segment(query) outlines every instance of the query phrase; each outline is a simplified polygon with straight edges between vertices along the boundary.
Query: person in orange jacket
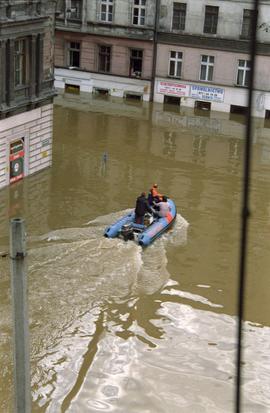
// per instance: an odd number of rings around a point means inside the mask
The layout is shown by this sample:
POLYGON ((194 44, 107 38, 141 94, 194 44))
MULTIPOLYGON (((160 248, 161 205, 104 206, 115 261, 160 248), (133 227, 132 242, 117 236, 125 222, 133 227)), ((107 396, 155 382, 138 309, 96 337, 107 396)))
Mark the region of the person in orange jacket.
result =
POLYGON ((152 189, 151 187, 150 192, 148 196, 148 201, 151 206, 153 203, 154 202, 158 202, 162 201, 163 197, 163 195, 158 192, 158 186, 157 184, 153 184, 152 189))

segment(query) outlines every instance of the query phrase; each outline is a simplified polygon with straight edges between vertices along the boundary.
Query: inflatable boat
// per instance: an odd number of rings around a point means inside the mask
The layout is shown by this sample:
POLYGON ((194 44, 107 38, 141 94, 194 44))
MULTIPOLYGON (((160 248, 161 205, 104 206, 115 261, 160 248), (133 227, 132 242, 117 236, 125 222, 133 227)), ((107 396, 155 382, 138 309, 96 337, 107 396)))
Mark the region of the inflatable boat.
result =
POLYGON ((105 229, 104 236, 110 238, 120 237, 126 241, 133 240, 137 243, 142 246, 147 246, 151 244, 156 238, 158 238, 166 231, 171 227, 176 218, 177 213, 175 204, 172 200, 168 198, 168 202, 170 206, 170 213, 165 217, 154 217, 150 214, 145 214, 144 220, 144 224, 139 224, 135 223, 135 214, 134 210, 129 213, 121 218, 105 229))

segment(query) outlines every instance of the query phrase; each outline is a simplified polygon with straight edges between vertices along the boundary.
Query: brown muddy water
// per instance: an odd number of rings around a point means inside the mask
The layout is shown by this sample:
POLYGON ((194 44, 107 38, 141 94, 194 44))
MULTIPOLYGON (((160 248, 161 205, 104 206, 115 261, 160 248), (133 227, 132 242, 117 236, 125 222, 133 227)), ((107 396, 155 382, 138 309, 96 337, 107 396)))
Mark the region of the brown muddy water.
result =
MULTIPOLYGON (((30 177, 0 192, 0 251, 8 249, 8 225, 10 217, 19 216, 25 218, 27 230, 31 356, 32 411, 54 413, 62 412, 83 413, 109 412, 126 413, 233 413, 236 345, 236 321, 240 220, 245 121, 242 117, 200 112, 140 103, 66 95, 55 100, 53 165, 51 169, 30 177), (135 199, 142 190, 148 191, 153 182, 158 182, 161 191, 174 199, 179 211, 174 229, 145 250, 133 243, 103 238, 104 227, 134 206, 135 199)), ((269 267, 270 261, 270 128, 264 121, 256 121, 254 131, 251 208, 244 344, 243 383, 244 413, 270 412, 270 314, 269 309, 270 287, 269 267)), ((13 412, 12 341, 9 260, 2 257, 0 281, 0 413, 13 412)))

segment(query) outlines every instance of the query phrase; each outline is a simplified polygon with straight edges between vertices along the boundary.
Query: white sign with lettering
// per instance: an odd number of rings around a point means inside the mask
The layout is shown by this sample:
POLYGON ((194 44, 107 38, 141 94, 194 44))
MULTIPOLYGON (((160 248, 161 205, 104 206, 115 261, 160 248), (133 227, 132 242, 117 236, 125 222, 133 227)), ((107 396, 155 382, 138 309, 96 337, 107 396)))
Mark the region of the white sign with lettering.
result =
POLYGON ((200 99, 206 101, 212 101, 223 102, 224 100, 224 89, 217 87, 204 86, 196 85, 191 85, 190 90, 190 97, 196 99, 200 99))
POLYGON ((189 85, 182 84, 180 83, 163 81, 159 81, 157 89, 158 89, 158 93, 164 94, 164 95, 181 97, 182 96, 188 96, 189 94, 189 85))

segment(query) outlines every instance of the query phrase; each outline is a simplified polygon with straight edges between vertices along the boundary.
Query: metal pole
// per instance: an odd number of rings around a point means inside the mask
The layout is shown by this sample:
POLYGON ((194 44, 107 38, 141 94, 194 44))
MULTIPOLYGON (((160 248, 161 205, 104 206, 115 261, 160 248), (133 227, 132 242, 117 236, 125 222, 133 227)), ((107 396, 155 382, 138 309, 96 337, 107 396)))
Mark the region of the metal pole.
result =
POLYGON ((248 98, 248 108, 246 130, 244 168, 242 202, 241 242, 240 249, 239 272, 238 297, 238 301, 237 348, 236 371, 236 386, 235 409, 235 413, 240 413, 242 404, 242 396, 241 392, 242 388, 242 375, 241 377, 242 359, 243 325, 245 316, 245 299, 246 277, 246 267, 248 240, 248 221, 250 217, 250 209, 249 205, 251 174, 252 138, 252 131, 253 123, 252 116, 253 92, 255 81, 255 72, 257 48, 257 23, 259 7, 259 0, 253 0, 252 33, 251 31, 250 60, 251 64, 250 69, 250 76, 248 98))
POLYGON ((30 372, 29 351, 29 334, 28 317, 27 294, 27 281, 25 257, 26 255, 26 238, 24 220, 19 218, 10 220, 10 248, 11 270, 11 283, 12 303, 14 344, 13 348, 14 360, 14 388, 15 406, 14 411, 17 413, 29 413, 31 410, 30 372))

